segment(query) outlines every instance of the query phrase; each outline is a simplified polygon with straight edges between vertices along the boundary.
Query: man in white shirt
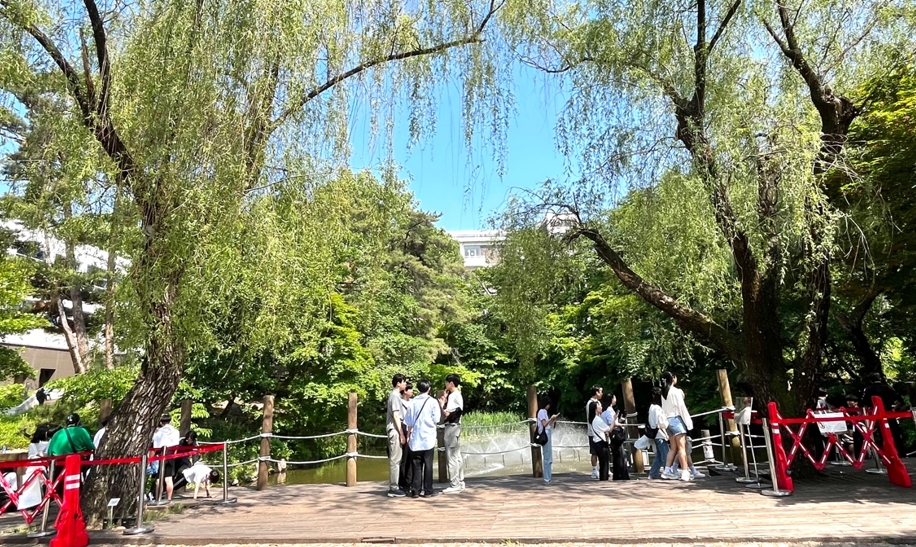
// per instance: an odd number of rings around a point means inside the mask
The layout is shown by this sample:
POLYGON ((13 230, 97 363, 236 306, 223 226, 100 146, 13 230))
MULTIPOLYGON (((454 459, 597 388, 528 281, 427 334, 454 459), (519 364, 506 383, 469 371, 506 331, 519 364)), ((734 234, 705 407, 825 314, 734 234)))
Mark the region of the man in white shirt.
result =
MULTIPOLYGON (((180 443, 180 434, 178 430, 171 425, 171 418, 169 414, 163 414, 160 419, 159 424, 160 427, 154 432, 153 439, 153 449, 157 450, 162 449, 174 448, 180 443)), ((159 463, 162 470, 168 503, 171 502, 173 491, 174 459, 168 459, 159 463)), ((156 486, 157 496, 157 502, 161 497, 161 487, 158 483, 158 477, 156 486)))
POLYGON ((591 456, 592 474, 593 479, 599 479, 598 466, 598 448, 595 442, 592 421, 594 417, 589 415, 589 407, 591 403, 596 401, 600 402, 603 395, 603 387, 596 385, 590 389, 591 397, 585 404, 586 412, 587 433, 589 440, 589 452, 591 456))
POLYGON ((455 374, 449 374, 446 378, 445 390, 446 394, 440 401, 443 407, 443 412, 446 419, 444 437, 445 450, 450 486, 443 490, 444 494, 458 493, 465 489, 463 462, 460 450, 460 434, 461 430, 460 423, 463 410, 463 398, 459 388, 461 379, 455 374))
POLYGON ((105 435, 107 428, 108 418, 102 420, 100 425, 101 425, 100 429, 96 433, 93 438, 93 443, 97 451, 99 447, 101 442, 101 441, 105 435))
POLYGON ((389 475, 389 482, 388 497, 402 497, 406 494, 399 488, 400 467, 403 454, 403 446, 406 442, 406 437, 402 425, 402 402, 401 395, 406 386, 406 377, 402 374, 395 374, 392 379, 393 388, 389 395, 386 406, 386 433, 388 441, 389 475))
POLYGON ((412 453, 412 482, 410 496, 414 498, 418 497, 422 488, 425 497, 431 497, 437 495, 433 490, 433 457, 437 441, 437 426, 441 419, 441 410, 435 399, 429 396, 430 382, 424 379, 419 381, 417 387, 421 394, 412 400, 406 420, 409 433, 408 445, 412 453))

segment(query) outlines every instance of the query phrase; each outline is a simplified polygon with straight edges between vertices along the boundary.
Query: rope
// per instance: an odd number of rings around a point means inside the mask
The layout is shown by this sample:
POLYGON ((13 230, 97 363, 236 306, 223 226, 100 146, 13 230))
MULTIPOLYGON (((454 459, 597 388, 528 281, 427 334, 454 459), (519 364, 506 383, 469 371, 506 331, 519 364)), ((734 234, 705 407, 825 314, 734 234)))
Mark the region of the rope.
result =
POLYGON ((521 421, 497 424, 487 425, 474 425, 462 426, 462 430, 475 429, 493 429, 498 428, 518 426, 518 425, 534 423, 536 420, 533 418, 529 418, 521 421))
POLYGON ((587 422, 567 421, 557 421, 556 423, 560 424, 564 424, 581 425, 587 426, 588 424, 587 422))
POLYGON ((374 459, 388 459, 388 456, 373 455, 363 454, 357 454, 355 455, 359 458, 374 459))
POLYGON ((348 433, 355 433, 358 435, 373 438, 387 439, 387 435, 373 434, 364 432, 357 430, 347 430, 348 433))
MULTIPOLYGON (((349 457, 355 457, 357 453, 346 453, 341 455, 336 456, 320 460, 304 461, 292 461, 284 460, 283 463, 290 465, 308 465, 325 463, 349 457)), ((266 461, 274 463, 281 463, 281 460, 277 460, 272 458, 262 458, 261 461, 266 461)))
POLYGON ((203 445, 231 444, 240 443, 262 438, 263 434, 258 434, 258 435, 236 440, 229 440, 225 441, 211 442, 199 441, 198 444, 203 445))
POLYGON ((256 459, 248 460, 248 461, 229 464, 226 466, 230 468, 234 467, 252 464, 252 463, 256 463, 260 461, 260 458, 254 458, 256 459))
POLYGON ((350 433, 349 429, 343 431, 325 434, 308 436, 288 436, 272 434, 261 434, 264 436, 269 436, 273 438, 279 439, 290 440, 306 440, 326 438, 342 435, 350 433))
POLYGON ((729 409, 725 407, 723 407, 718 409, 690 415, 691 418, 701 417, 704 416, 719 413, 724 411, 728 411, 729 409))
POLYGON ((462 456, 488 456, 505 454, 515 452, 522 450, 528 449, 532 447, 540 447, 540 445, 534 444, 529 445, 503 451, 493 452, 462 452, 462 456))

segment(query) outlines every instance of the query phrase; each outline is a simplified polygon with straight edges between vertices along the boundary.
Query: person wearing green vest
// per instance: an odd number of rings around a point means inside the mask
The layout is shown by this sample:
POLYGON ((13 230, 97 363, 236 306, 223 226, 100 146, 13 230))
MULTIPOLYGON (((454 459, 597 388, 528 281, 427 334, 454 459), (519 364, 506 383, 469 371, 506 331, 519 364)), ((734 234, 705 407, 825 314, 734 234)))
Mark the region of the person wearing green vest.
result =
POLYGON ((78 414, 74 413, 66 417, 66 426, 55 433, 50 440, 47 451, 48 456, 60 456, 89 451, 93 451, 95 448, 92 440, 87 430, 80 425, 80 418, 78 414))

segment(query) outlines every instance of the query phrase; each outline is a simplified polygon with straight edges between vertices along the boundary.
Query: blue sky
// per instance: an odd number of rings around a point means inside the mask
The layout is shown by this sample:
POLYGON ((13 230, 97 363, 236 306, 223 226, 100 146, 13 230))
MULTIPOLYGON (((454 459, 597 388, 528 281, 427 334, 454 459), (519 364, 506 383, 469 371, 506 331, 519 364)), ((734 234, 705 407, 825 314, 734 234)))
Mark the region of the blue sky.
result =
MULTIPOLYGON (((507 137, 506 174, 501 180, 498 175, 493 151, 486 143, 479 141, 469 151, 464 142, 459 94, 455 91, 444 92, 437 105, 437 130, 412 149, 407 148, 408 135, 405 112, 395 127, 394 159, 401 167, 401 177, 410 181, 410 186, 423 210, 442 214, 438 226, 447 230, 462 230, 487 228, 487 219, 502 208, 511 192, 519 188, 534 188, 547 178, 566 180, 567 164, 555 147, 555 125, 565 99, 558 91, 558 82, 536 82, 530 71, 519 69, 516 73, 516 114, 511 121, 507 137)), ((357 123, 352 125, 351 139, 353 151, 351 166, 355 170, 379 167, 385 160, 385 146, 365 147, 362 143, 369 138, 358 131, 369 125, 357 123)))

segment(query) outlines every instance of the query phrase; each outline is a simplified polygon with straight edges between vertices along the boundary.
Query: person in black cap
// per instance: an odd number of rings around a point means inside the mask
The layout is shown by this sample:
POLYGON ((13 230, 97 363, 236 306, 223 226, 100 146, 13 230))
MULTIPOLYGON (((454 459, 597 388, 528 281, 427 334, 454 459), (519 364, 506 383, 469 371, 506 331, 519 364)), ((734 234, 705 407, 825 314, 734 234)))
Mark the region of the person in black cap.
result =
POLYGON ((47 451, 48 456, 60 456, 78 453, 82 452, 93 451, 95 447, 89 433, 80 425, 80 415, 73 413, 66 417, 66 426, 55 433, 50 440, 47 451))

